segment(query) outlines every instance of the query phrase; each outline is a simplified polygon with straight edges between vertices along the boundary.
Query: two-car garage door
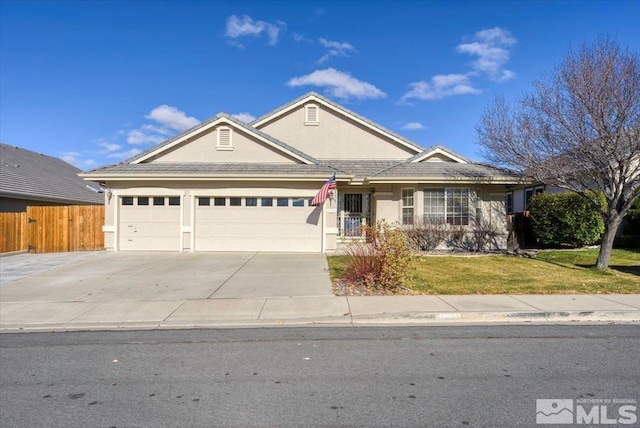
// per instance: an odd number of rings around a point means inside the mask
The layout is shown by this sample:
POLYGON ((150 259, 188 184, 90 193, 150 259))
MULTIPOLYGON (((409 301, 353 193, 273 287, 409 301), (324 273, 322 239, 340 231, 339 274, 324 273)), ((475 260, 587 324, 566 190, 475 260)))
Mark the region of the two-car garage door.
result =
POLYGON ((276 197, 198 197, 195 209, 195 251, 279 251, 302 252, 321 252, 321 209, 309 206, 310 200, 306 198, 276 197))
POLYGON ((119 214, 119 250, 127 250, 156 251, 154 250, 175 251, 190 247, 196 251, 266 251, 289 252, 322 252, 321 207, 310 207, 310 199, 295 197, 227 197, 205 196, 195 198, 192 211, 192 241, 181 244, 181 215, 183 211, 180 206, 183 201, 181 197, 157 197, 138 196, 136 197, 122 197, 119 214))

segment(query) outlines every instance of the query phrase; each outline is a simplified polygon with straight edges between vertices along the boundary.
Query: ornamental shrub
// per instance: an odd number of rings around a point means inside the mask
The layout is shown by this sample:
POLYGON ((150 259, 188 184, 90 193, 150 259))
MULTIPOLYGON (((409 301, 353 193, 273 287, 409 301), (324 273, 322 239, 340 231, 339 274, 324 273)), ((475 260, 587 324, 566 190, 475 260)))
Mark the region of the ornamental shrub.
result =
POLYGON ((534 237, 539 244, 551 246, 560 246, 565 245, 576 247, 597 243, 604 231, 604 224, 600 215, 584 197, 572 192, 562 192, 564 193, 550 194, 544 193, 538 194, 531 198, 529 206, 531 222, 534 237))
POLYGON ((413 261, 411 248, 406 235, 402 229, 393 227, 384 221, 379 221, 375 225, 363 226, 363 231, 366 236, 366 241, 357 240, 349 244, 344 251, 348 257, 346 271, 346 280, 350 282, 376 289, 392 291, 403 285, 410 273, 413 261))

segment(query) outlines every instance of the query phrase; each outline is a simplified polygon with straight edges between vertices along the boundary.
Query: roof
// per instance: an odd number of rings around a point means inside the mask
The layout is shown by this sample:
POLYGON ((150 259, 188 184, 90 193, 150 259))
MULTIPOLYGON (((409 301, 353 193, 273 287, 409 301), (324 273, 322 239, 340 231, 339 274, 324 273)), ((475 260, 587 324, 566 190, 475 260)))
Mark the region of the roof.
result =
POLYGON ((149 149, 122 163, 136 163, 147 158, 153 153, 162 151, 162 149, 170 147, 173 144, 185 139, 212 124, 222 119, 227 122, 230 122, 246 131, 264 139, 283 151, 288 152, 295 155, 309 163, 318 164, 317 160, 297 149, 267 134, 224 112, 222 112, 209 119, 149 149))
POLYGON ((136 175, 157 177, 158 176, 183 176, 210 178, 218 178, 222 177, 231 178, 242 176, 315 176, 325 179, 337 170, 326 165, 316 165, 285 163, 213 163, 181 162, 155 162, 151 163, 130 164, 124 163, 104 167, 84 173, 96 176, 102 174, 106 177, 121 175, 131 176, 136 175))
POLYGON ((262 116, 250 123, 251 126, 258 127, 264 123, 286 112, 291 108, 300 103, 308 99, 315 99, 336 110, 369 125, 370 127, 375 128, 380 132, 385 133, 400 142, 418 152, 422 152, 424 148, 412 141, 394 132, 371 120, 352 111, 317 93, 312 91, 305 94, 284 105, 281 106, 262 116))
POLYGON ((335 168, 340 171, 360 179, 368 177, 375 174, 380 171, 398 164, 399 162, 397 159, 393 160, 382 160, 360 159, 351 159, 347 160, 335 159, 322 160, 325 164, 335 168))
POLYGON ((241 180, 254 178, 259 179, 291 180, 302 179, 309 180, 324 179, 335 172, 340 180, 353 180, 357 182, 426 182, 430 181, 485 182, 512 184, 518 183, 520 177, 514 173, 503 169, 476 163, 440 145, 424 148, 349 110, 314 92, 310 92, 247 124, 225 113, 221 113, 162 143, 122 163, 98 168, 81 174, 88 180, 165 179, 212 179, 219 180, 228 179, 241 180), (313 100, 367 125, 411 148, 416 154, 405 159, 326 159, 318 160, 256 128, 284 114, 307 100, 313 100), (303 163, 217 163, 195 162, 146 162, 155 156, 219 123, 227 123, 254 135, 291 157, 303 163), (442 155, 452 161, 424 161, 433 155, 442 155))
POLYGON ((369 178, 370 181, 377 181, 407 179, 414 181, 419 180, 426 180, 477 181, 481 182, 488 181, 500 181, 504 182, 515 183, 520 181, 521 176, 515 172, 493 166, 476 163, 434 162, 427 162, 413 163, 408 161, 397 164, 386 169, 379 171, 369 178))
POLYGON ((91 190, 85 181, 78 176, 81 170, 60 159, 10 145, 0 143, 0 196, 21 199, 28 199, 49 202, 77 204, 104 204, 104 196, 95 190, 91 190))

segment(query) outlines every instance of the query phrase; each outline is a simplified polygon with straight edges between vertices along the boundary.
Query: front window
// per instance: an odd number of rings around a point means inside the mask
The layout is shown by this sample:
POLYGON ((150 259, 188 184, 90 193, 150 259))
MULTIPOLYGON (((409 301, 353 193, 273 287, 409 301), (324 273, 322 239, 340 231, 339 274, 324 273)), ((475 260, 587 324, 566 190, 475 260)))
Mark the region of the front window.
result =
POLYGON ((469 225, 469 191, 465 187, 460 189, 446 189, 446 205, 447 223, 454 225, 469 225))
POLYGON ((414 188, 408 188, 406 189, 402 189, 402 224, 406 225, 413 224, 414 214, 414 188))
POLYGON ((510 192, 506 194, 505 204, 506 206, 506 210, 507 214, 513 213, 513 192, 510 192))
POLYGON ((427 189, 423 190, 424 213, 424 223, 431 224, 446 223, 452 225, 469 225, 469 188, 463 188, 427 189))

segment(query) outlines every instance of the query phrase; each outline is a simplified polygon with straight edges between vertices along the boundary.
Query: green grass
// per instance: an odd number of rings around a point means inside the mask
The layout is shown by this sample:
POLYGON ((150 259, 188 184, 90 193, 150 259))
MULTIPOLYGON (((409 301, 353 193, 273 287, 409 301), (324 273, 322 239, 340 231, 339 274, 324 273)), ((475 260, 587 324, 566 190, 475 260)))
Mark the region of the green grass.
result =
MULTIPOLYGON (((583 250, 542 251, 533 259, 504 255, 473 256, 469 257, 457 256, 431 256, 419 257, 416 261, 414 270, 405 286, 420 294, 573 294, 640 293, 640 250, 613 250, 610 266, 606 271, 600 271, 594 268, 598 249, 583 250)), ((333 256, 328 258, 332 281, 341 277, 347 265, 347 256, 333 256)))

